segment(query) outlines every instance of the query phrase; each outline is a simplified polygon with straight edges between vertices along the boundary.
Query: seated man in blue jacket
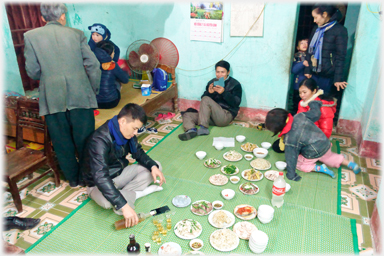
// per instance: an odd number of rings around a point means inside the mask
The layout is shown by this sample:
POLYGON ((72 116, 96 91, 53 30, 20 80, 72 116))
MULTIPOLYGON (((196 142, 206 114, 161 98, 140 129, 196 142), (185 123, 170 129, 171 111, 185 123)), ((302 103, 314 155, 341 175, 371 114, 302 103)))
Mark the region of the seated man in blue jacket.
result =
POLYGON ((212 125, 223 127, 229 125, 237 115, 239 110, 239 106, 241 102, 242 94, 242 88, 240 83, 235 79, 229 76, 230 70, 230 65, 227 61, 221 60, 215 66, 216 78, 210 80, 207 84, 206 89, 201 98, 202 97, 198 114, 194 109, 188 110, 183 114, 183 126, 185 133, 181 134, 178 136, 180 140, 185 141, 201 135, 209 135, 209 126, 212 125), (214 80, 222 78, 224 78, 224 87, 218 85, 214 86, 214 80), (198 130, 194 127, 197 125, 201 126, 198 130))
POLYGON ((137 104, 129 103, 122 108, 118 115, 109 120, 92 133, 87 142, 84 153, 84 157, 81 166, 84 181, 86 184, 89 197, 105 209, 109 209, 113 207, 116 214, 123 215, 126 221, 126 227, 130 227, 138 224, 138 217, 134 210, 134 206, 135 200, 154 192, 163 190, 162 185, 166 181, 162 172, 162 168, 160 162, 152 160, 144 151, 138 142, 136 137, 138 129, 146 123, 147 118, 143 108, 137 104), (130 165, 126 157, 130 153, 138 163, 130 165), (159 183, 159 185, 150 185, 152 182, 159 183))
POLYGON ((122 70, 117 63, 113 61, 115 53, 115 48, 113 43, 108 41, 102 41, 97 44, 94 52, 97 58, 101 65, 102 74, 101 75, 100 88, 99 93, 96 97, 98 104, 98 109, 108 109, 113 108, 117 106, 121 98, 120 89, 121 91, 121 83, 128 83, 129 79, 128 73, 122 70))

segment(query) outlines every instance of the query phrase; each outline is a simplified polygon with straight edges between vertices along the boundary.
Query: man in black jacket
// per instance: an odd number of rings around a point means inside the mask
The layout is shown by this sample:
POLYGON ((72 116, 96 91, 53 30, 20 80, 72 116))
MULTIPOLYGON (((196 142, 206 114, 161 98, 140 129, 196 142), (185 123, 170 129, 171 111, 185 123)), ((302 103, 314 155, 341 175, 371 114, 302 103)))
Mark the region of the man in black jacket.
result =
POLYGON ((109 209, 113 207, 116 214, 123 215, 126 221, 126 227, 130 227, 138 224, 138 217, 134 210, 134 204, 135 200, 151 193, 162 190, 162 184, 165 183, 165 178, 162 172, 161 164, 157 161, 152 160, 144 151, 138 142, 136 137, 138 129, 146 123, 147 118, 143 108, 136 104, 130 103, 123 107, 119 114, 105 123, 100 127, 88 138, 81 167, 83 178, 87 186, 88 196, 105 209, 109 209), (139 163, 127 166, 129 163, 126 157, 128 153, 132 153, 132 157, 139 163), (161 186, 155 185, 150 185, 153 181, 161 186))
POLYGON ((209 81, 206 87, 206 90, 202 96, 202 99, 200 105, 199 113, 187 111, 183 114, 183 125, 185 133, 179 135, 179 139, 185 141, 193 138, 199 135, 209 135, 209 125, 213 125, 221 127, 227 126, 237 115, 239 110, 239 106, 241 102, 242 92, 241 84, 235 79, 229 76, 230 70, 230 64, 225 61, 219 61, 215 66, 216 74, 216 78, 209 81), (224 87, 218 85, 214 85, 214 80, 222 78, 225 80, 224 87), (194 127, 197 125, 201 126, 198 130, 194 127))

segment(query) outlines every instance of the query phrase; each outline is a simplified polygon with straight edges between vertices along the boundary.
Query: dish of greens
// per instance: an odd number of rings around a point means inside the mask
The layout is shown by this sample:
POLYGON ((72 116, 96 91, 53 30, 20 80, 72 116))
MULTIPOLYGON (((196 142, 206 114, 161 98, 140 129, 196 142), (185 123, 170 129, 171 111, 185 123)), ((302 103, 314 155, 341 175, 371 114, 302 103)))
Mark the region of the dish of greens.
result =
POLYGON ((236 175, 239 171, 238 167, 235 166, 231 164, 227 164, 229 165, 224 166, 221 168, 221 172, 227 175, 236 175))
POLYGON ((220 167, 221 163, 221 161, 213 158, 210 158, 205 161, 204 162, 204 166, 208 168, 216 168, 220 167))
POLYGON ((213 209, 212 203, 208 202, 210 201, 202 200, 200 200, 195 202, 191 205, 191 209, 192 213, 193 213, 200 216, 208 215, 213 209))

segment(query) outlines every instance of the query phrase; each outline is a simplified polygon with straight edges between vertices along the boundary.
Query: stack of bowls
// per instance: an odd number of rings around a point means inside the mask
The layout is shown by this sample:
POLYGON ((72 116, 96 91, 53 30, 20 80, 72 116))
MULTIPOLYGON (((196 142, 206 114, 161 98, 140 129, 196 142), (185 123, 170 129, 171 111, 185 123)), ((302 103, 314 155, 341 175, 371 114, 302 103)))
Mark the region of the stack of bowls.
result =
POLYGON ((274 215, 274 208, 268 205, 260 205, 258 208, 258 215, 257 213, 258 218, 263 224, 267 224, 268 223, 273 219, 274 215))
POLYGON ((268 236, 265 232, 258 230, 256 230, 252 232, 249 239, 249 246, 251 250, 255 253, 262 253, 266 249, 268 242, 268 236))

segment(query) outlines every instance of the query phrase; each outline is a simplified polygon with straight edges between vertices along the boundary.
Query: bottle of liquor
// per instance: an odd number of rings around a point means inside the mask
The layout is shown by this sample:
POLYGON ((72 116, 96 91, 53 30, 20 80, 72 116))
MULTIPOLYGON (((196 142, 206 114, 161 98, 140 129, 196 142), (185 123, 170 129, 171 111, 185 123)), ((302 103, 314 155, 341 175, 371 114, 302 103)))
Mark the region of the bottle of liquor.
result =
MULTIPOLYGON (((116 230, 118 230, 126 228, 125 223, 125 219, 120 219, 122 220, 119 220, 115 222, 115 226, 116 230)), ((150 214, 152 213, 138 213, 139 223, 143 221, 147 218, 153 215, 150 214)))
POLYGON ((127 250, 128 254, 140 254, 140 247, 139 243, 137 243, 135 239, 135 236, 136 235, 132 234, 129 236, 130 242, 127 247, 127 250))
POLYGON ((148 255, 152 255, 151 250, 151 244, 149 243, 145 243, 145 251, 146 253, 144 254, 148 255))

